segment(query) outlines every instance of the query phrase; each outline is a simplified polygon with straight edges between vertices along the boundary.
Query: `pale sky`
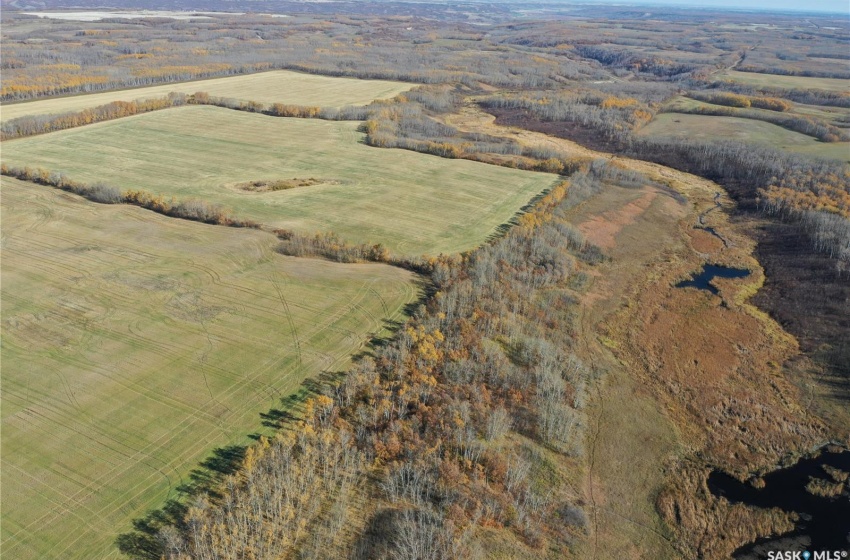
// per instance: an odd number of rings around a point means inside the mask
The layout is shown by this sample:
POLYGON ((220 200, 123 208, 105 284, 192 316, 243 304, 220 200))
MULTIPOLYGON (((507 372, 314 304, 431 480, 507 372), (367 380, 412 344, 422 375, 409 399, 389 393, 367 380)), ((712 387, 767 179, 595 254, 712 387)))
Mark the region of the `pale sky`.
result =
POLYGON ((850 0, 591 0, 599 3, 628 4, 645 4, 691 6, 726 8, 753 9, 763 9, 805 11, 823 11, 843 13, 850 16, 850 0))

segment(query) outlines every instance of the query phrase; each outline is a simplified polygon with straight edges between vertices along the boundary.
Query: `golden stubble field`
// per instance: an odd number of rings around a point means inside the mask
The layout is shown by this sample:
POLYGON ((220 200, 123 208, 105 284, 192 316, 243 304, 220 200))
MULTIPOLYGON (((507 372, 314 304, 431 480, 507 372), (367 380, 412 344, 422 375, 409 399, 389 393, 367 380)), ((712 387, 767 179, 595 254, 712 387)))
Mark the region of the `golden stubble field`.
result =
POLYGON ((333 107, 365 105, 376 99, 389 99, 412 88, 415 84, 383 80, 371 80, 331 77, 281 70, 255 74, 241 75, 115 91, 55 98, 1 105, 0 118, 5 121, 18 117, 79 111, 117 101, 132 101, 165 96, 172 92, 191 94, 202 91, 211 95, 236 99, 242 101, 333 107))
POLYGON ((206 225, 164 217, 135 207, 98 205, 62 191, 2 178, 2 470, 3 474, 2 539, 3 557, 30 560, 53 558, 117 558, 113 540, 131 521, 173 494, 189 473, 213 448, 247 442, 246 434, 262 430, 260 414, 280 405, 280 399, 298 390, 304 378, 343 369, 372 333, 383 332, 387 321, 401 319, 403 306, 419 297, 414 274, 386 265, 336 264, 318 260, 287 258, 274 252, 275 238, 267 233, 206 225))
POLYGON ((395 253, 407 255, 450 253, 475 248, 536 195, 553 185, 558 178, 552 174, 517 170, 464 160, 452 160, 405 150, 376 148, 365 145, 357 122, 335 122, 312 119, 280 118, 207 106, 189 106, 140 115, 54 133, 4 142, 3 161, 9 165, 42 167, 88 183, 105 182, 121 189, 143 189, 166 197, 193 198, 225 205, 238 217, 251 219, 266 225, 308 233, 331 230, 350 242, 383 244, 395 253), (255 180, 286 180, 293 179, 316 179, 323 184, 274 192, 241 192, 232 185, 255 180))

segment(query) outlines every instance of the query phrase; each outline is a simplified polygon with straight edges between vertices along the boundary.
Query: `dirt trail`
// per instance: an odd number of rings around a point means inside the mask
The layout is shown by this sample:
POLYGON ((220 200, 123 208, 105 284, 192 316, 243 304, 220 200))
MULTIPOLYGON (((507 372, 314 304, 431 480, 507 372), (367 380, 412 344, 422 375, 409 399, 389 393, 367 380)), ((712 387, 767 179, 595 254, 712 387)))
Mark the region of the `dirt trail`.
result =
POLYGON ((593 533, 584 552, 592 558, 728 558, 734 547, 788 525, 788 519, 780 515, 764 515, 720 502, 705 491, 704 477, 710 464, 741 475, 773 466, 783 453, 807 450, 823 435, 822 425, 800 405, 802 397, 781 365, 800 357, 796 341, 764 313, 746 302, 764 282, 764 272, 753 255, 755 244, 740 224, 731 222, 727 211, 734 206, 722 188, 711 181, 655 164, 594 151, 570 141, 539 133, 495 124, 494 117, 469 104, 445 122, 461 130, 511 138, 527 146, 549 146, 573 156, 612 159, 625 168, 638 171, 684 196, 684 203, 659 188, 627 189, 611 186, 571 211, 572 221, 612 259, 589 270, 593 284, 582 300, 579 354, 601 374, 589 412, 586 494, 593 533), (707 262, 751 270, 746 279, 713 281, 719 296, 702 290, 673 287, 707 262))

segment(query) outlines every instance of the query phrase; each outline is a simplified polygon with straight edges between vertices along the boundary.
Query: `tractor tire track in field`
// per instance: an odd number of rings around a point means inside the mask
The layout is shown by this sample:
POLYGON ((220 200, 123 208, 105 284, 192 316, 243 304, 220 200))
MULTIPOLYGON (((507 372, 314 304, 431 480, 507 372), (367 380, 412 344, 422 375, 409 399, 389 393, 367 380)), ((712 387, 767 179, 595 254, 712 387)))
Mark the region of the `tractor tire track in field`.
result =
MULTIPOLYGON (((119 447, 128 447, 124 442, 95 428, 95 432, 100 438, 93 439, 90 434, 75 427, 76 421, 67 423, 59 422, 57 424, 68 430, 96 443, 100 446, 125 459, 124 464, 129 467, 138 454, 131 447, 130 452, 123 452, 119 447)), ((86 495, 92 492, 94 485, 100 486, 104 481, 109 479, 100 478, 96 480, 90 481, 88 485, 81 488, 75 493, 70 495, 63 495, 66 501, 79 502, 80 495, 86 495)), ((170 476, 159 467, 149 463, 147 459, 155 458, 147 454, 140 462, 152 470, 160 473, 168 482, 169 489, 172 488, 170 476)), ((48 518, 55 518, 58 512, 50 511, 20 529, 18 533, 25 531, 44 522, 48 518)), ((31 408, 24 411, 30 415, 44 419, 51 422, 48 416, 31 408)), ((163 467, 169 467, 163 460, 163 467)), ((92 510, 85 508, 92 513, 97 513, 92 510)))
POLYGON ((285 316, 290 328, 291 336, 293 337, 295 348, 297 361, 299 369, 302 365, 302 354, 300 341, 298 337, 298 332, 292 317, 287 300, 285 298, 278 282, 275 278, 275 272, 268 278, 277 293, 283 308, 285 316))
MULTIPOLYGON (((158 298, 130 317, 120 327, 100 321, 140 302, 136 292, 122 292, 120 286, 97 271, 116 258, 131 266, 128 286, 141 291, 164 275, 150 271, 151 262, 162 257, 125 245, 91 246, 44 231, 44 225, 35 226, 41 240, 20 239, 37 245, 37 258, 27 273, 38 274, 56 288, 65 282, 95 281, 98 298, 85 298, 80 285, 63 304, 44 311, 47 320, 54 324, 74 325, 98 341, 77 352, 53 351, 39 353, 55 365, 62 394, 35 388, 36 402, 29 402, 24 384, 7 394, 15 406, 29 407, 9 417, 14 421, 44 435, 66 432, 72 442, 80 437, 94 444, 96 456, 91 458, 104 467, 96 479, 86 480, 84 469, 75 464, 46 469, 46 481, 55 476, 59 486, 49 496, 36 488, 36 495, 58 507, 33 522, 47 527, 70 511, 104 520, 129 514, 143 496, 162 486, 162 476, 171 490, 184 464, 194 464, 210 446, 210 438, 194 438, 187 446, 182 443, 202 423, 222 431, 231 419, 255 413, 257 403, 281 397, 279 385, 261 381, 273 372, 275 379, 285 381, 306 367, 326 370, 349 358, 351 347, 366 337, 347 325, 381 327, 381 314, 388 315, 388 302, 375 287, 383 278, 372 278, 338 292, 335 288, 317 305, 306 305, 286 292, 286 272, 276 271, 270 279, 274 292, 262 291, 224 280, 222 271, 189 262, 200 274, 193 275, 199 288, 210 284, 219 288, 208 297, 232 304, 266 322, 277 315, 265 302, 277 299, 285 314, 296 352, 278 355, 237 374, 213 363, 218 347, 240 343, 240 331, 234 322, 202 320, 194 323, 206 339, 206 347, 200 355, 174 333, 185 324, 168 316, 159 317, 158 298), (182 420, 166 432, 144 440, 125 423, 95 425, 85 407, 90 405, 90 398, 79 402, 66 373, 77 371, 88 374, 83 384, 104 379, 141 399, 179 412, 182 420), (224 415, 214 415, 181 401, 132 374, 144 361, 136 351, 150 352, 163 359, 166 368, 181 365, 194 353, 208 392, 213 399, 211 373, 231 380, 219 399, 254 390, 255 396, 238 401, 244 405, 225 409, 224 415), (92 363, 87 359, 95 349, 120 344, 134 351, 114 369, 92 363), (98 500, 99 488, 115 488, 111 481, 122 481, 131 473, 136 481, 121 500, 98 500), (342 342, 345 351, 334 353, 322 351, 323 332, 342 342), (180 457, 160 459, 158 450, 168 448, 171 440, 180 444, 180 457), (149 327, 151 316, 172 326, 164 337, 149 327), (134 475, 134 466, 143 465, 150 474, 134 475), (89 315, 83 324, 75 320, 77 312, 89 315), (90 313, 102 311, 110 302, 114 304, 94 319, 90 313), (374 303, 366 304, 363 298, 375 296, 374 303), (78 489, 62 493, 68 484, 78 489)), ((51 547, 46 554, 59 558, 96 529, 90 528, 51 547)), ((280 354, 280 345, 251 333, 250 343, 280 354)), ((390 294, 412 293, 415 289, 404 282, 399 289, 388 283, 390 294)), ((38 224, 69 218, 55 214, 42 213, 38 224)), ((237 261, 235 253, 226 255, 241 271, 255 261, 237 261)), ((31 253, 17 251, 17 259, 32 257, 31 253)), ((263 256, 263 245, 256 241, 258 256, 263 256)), ((9 542, 17 548, 20 540, 14 537, 9 542)), ((274 260, 272 252, 264 261, 274 260)), ((186 261, 179 262, 185 272, 186 261)))

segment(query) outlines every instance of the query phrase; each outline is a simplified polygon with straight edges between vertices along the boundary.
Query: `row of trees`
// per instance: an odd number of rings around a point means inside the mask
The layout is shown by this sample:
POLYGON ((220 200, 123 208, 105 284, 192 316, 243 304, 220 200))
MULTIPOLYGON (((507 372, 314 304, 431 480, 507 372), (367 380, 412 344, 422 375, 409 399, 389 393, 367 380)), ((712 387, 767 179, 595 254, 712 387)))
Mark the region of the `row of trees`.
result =
POLYGON ((370 106, 323 107, 294 105, 288 105, 279 103, 265 104, 254 101, 212 96, 205 92, 197 92, 191 95, 173 92, 166 96, 129 101, 116 101, 92 108, 79 111, 54 114, 25 116, 5 121, 0 125, 0 139, 5 140, 62 130, 158 110, 187 105, 208 105, 243 111, 260 113, 281 117, 314 118, 329 120, 363 120, 375 113, 376 107, 381 107, 381 102, 377 102, 370 106))
POLYGON ((759 97, 749 96, 728 92, 691 92, 687 95, 694 99, 718 105, 723 105, 731 107, 746 108, 752 107, 774 111, 783 112, 789 111, 793 108, 793 104, 786 100, 774 97, 759 97))
POLYGON ((25 116, 3 121, 0 125, 0 139, 5 140, 62 130, 168 108, 181 106, 191 101, 186 95, 178 93, 172 93, 166 96, 132 101, 115 101, 107 104, 76 112, 70 112, 55 114, 25 116))
POLYGON ((716 81, 710 73, 705 76, 688 80, 683 84, 689 87, 708 91, 715 90, 721 90, 751 97, 765 97, 780 98, 803 104, 843 107, 850 107, 850 92, 832 91, 817 89, 785 88, 772 86, 753 86, 729 80, 716 81))
POLYGON ((388 250, 381 244, 365 244, 353 245, 348 243, 332 232, 324 233, 318 233, 312 236, 300 234, 287 230, 275 230, 281 242, 277 249, 281 254, 300 257, 321 257, 338 262, 377 262, 401 264, 392 259, 388 250))
POLYGON ((593 371, 571 352, 575 301, 568 293, 583 262, 597 262, 601 256, 562 217, 565 210, 602 188, 602 179, 619 173, 598 161, 551 190, 505 236, 466 255, 431 259, 426 265, 435 291, 387 345, 359 361, 341 381, 307 402, 304 418, 272 442, 261 441, 215 495, 196 496, 181 520, 160 523, 155 553, 172 560, 220 558, 318 557, 344 553, 357 558, 428 559, 475 558, 478 549, 471 529, 477 525, 503 527, 516 533, 530 547, 557 555, 587 529, 587 517, 572 497, 578 489, 566 488, 564 475, 539 478, 544 452, 581 456, 587 388, 593 371))
POLYGON ((221 205, 209 203, 199 199, 178 200, 140 190, 123 191, 113 186, 100 183, 88 184, 73 180, 63 174, 51 172, 42 168, 34 169, 27 167, 21 168, 0 164, 0 174, 22 180, 66 190, 98 203, 111 204, 125 203, 145 208, 164 215, 212 224, 239 227, 260 228, 259 223, 234 217, 230 211, 221 205))
POLYGON ((5 140, 62 130, 158 110, 186 105, 208 105, 278 117, 313 118, 328 120, 356 120, 361 121, 377 116, 382 109, 407 103, 421 112, 421 107, 433 107, 441 111, 454 107, 457 98, 452 88, 442 87, 415 89, 391 101, 379 100, 365 106, 322 107, 275 103, 262 103, 250 100, 214 96, 202 91, 189 95, 173 92, 165 96, 128 101, 116 101, 80 111, 54 114, 24 116, 2 122, 0 126, 0 139, 5 140))
POLYGON ((820 77, 840 79, 850 79, 850 72, 839 70, 841 69, 820 70, 808 68, 804 64, 796 68, 790 68, 786 66, 771 65, 769 66, 746 64, 738 67, 738 71, 746 72, 781 75, 808 77, 820 77))

